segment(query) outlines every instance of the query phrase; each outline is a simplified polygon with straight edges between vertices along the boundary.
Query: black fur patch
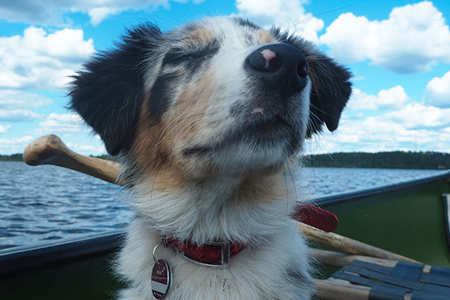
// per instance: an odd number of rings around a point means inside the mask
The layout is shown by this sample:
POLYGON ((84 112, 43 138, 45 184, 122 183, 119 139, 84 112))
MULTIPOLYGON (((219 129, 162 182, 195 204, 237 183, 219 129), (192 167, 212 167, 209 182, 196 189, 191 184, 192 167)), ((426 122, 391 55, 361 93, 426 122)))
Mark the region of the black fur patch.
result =
POLYGON ((78 112, 87 124, 91 126, 95 132, 99 134, 104 142, 106 149, 112 156, 128 150, 134 137, 139 112, 144 96, 143 88, 144 84, 143 74, 146 73, 148 65, 143 62, 150 58, 154 49, 158 47, 158 40, 162 35, 161 31, 152 24, 145 24, 130 30, 122 38, 122 42, 116 45, 115 49, 97 54, 89 62, 84 65, 84 70, 78 72, 73 81, 70 93, 71 99, 70 108, 78 112))
POLYGON ((148 108, 149 112, 150 120, 158 122, 162 116, 167 110, 170 105, 173 98, 174 81, 178 81, 179 75, 175 73, 167 73, 159 76, 155 82, 151 90, 150 95, 150 99, 148 103, 148 108))
POLYGON ((247 19, 242 19, 244 18, 235 17, 237 18, 233 18, 234 21, 241 26, 246 27, 248 27, 257 30, 261 29, 261 27, 251 22, 247 19))
POLYGON ((324 122, 331 132, 337 129, 341 114, 351 94, 351 84, 349 80, 351 76, 350 72, 345 68, 336 64, 334 61, 326 57, 322 57, 320 60, 310 63, 310 72, 314 72, 314 76, 316 79, 315 85, 311 91, 310 118, 308 128, 307 137, 321 130, 322 125, 324 122))

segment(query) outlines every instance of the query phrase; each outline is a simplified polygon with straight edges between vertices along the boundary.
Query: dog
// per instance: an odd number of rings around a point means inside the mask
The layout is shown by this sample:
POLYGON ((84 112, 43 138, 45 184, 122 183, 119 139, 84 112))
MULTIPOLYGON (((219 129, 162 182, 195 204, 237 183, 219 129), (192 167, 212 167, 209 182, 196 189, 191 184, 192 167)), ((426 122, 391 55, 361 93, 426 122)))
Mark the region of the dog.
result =
POLYGON ((129 284, 128 288, 120 292, 119 299, 180 299, 310 300, 314 290, 308 248, 291 218, 296 201, 295 189, 286 176, 291 168, 296 166, 305 141, 326 126, 331 132, 337 128, 341 113, 351 93, 350 71, 319 51, 311 42, 276 28, 266 30, 245 19, 229 17, 206 18, 166 33, 151 23, 145 23, 127 31, 115 48, 97 54, 74 76, 69 94, 71 98, 70 105, 101 138, 109 154, 122 157, 124 162, 119 179, 130 188, 131 204, 136 208, 136 216, 129 225, 126 239, 118 257, 117 270, 129 284))

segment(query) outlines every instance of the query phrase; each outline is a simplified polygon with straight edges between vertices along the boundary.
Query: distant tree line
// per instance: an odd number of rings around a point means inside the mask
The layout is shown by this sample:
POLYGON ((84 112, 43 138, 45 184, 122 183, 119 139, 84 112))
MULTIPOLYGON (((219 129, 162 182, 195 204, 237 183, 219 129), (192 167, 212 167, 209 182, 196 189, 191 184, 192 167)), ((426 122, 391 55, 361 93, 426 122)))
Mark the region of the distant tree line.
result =
POLYGON ((313 155, 306 157, 303 162, 306 166, 311 167, 351 168, 376 168, 399 169, 450 169, 450 153, 428 152, 409 152, 395 151, 393 152, 366 153, 362 152, 340 153, 313 155))
POLYGON ((23 161, 22 156, 22 154, 14 154, 10 155, 0 155, 0 161, 23 161))
MULTIPOLYGON (((450 169, 450 153, 428 152, 409 152, 395 151, 389 152, 368 153, 360 152, 338 153, 311 155, 307 156, 302 159, 304 165, 308 167, 352 168, 376 168, 399 169, 450 169)), ((0 155, 0 161, 23 161, 22 154, 14 154, 12 155, 0 155)), ((101 155, 96 157, 106 159, 111 159, 110 155, 101 155)))

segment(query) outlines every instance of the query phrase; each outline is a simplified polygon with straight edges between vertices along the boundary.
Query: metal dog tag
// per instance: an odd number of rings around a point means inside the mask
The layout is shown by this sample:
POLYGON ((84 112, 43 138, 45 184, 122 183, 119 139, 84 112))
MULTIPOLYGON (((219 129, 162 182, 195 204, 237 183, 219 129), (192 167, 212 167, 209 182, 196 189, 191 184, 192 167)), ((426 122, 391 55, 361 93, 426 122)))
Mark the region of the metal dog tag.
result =
POLYGON ((172 282, 172 271, 169 263, 166 260, 160 259, 155 264, 152 272, 151 283, 152 293, 155 299, 164 299, 168 293, 172 282))

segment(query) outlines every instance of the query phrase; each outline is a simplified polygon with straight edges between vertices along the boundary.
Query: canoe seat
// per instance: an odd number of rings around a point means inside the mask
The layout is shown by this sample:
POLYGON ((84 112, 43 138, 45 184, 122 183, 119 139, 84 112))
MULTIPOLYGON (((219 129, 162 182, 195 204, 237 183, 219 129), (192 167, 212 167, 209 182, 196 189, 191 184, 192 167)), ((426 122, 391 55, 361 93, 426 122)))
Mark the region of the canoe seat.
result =
POLYGON ((431 266, 407 262, 397 262, 395 266, 391 267, 381 265, 369 262, 356 260, 342 268, 331 276, 331 278, 346 281, 348 288, 350 282, 357 290, 359 286, 369 288, 368 293, 368 298, 364 297, 360 299, 377 300, 450 300, 450 268, 431 266))

